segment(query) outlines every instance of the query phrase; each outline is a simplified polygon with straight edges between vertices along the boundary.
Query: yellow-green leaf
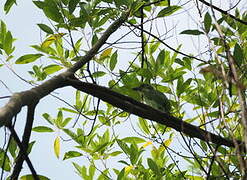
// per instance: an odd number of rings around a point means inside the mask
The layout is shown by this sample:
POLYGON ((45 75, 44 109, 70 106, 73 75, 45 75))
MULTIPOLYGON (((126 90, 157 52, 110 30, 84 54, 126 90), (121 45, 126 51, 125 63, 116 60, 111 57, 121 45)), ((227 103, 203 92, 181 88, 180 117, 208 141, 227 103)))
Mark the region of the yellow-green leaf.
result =
POLYGON ((47 48, 48 47, 53 43, 59 39, 60 39, 67 33, 57 33, 59 34, 54 34, 48 37, 41 45, 42 48, 47 48))
MULTIPOLYGON (((32 176, 34 175, 28 174, 30 175, 25 175, 20 178, 20 180, 32 180, 36 179, 32 176)), ((44 176, 40 175, 38 175, 39 179, 42 180, 50 180, 50 179, 44 176)))
POLYGON ((168 138, 170 139, 165 140, 164 143, 165 147, 169 147, 170 143, 171 145, 172 139, 168 138))
POLYGON ((104 51, 103 52, 100 56, 100 58, 104 58, 110 55, 112 50, 112 48, 109 48, 104 51))
POLYGON ((44 68, 45 73, 49 75, 62 69, 63 67, 60 66, 55 64, 51 64, 53 65, 49 65, 45 67, 44 68))
POLYGON ((18 64, 25 64, 33 62, 42 56, 44 55, 42 54, 28 54, 24 55, 17 59, 15 63, 18 64))
POLYGON ((38 127, 34 127, 32 130, 32 131, 39 132, 54 132, 53 129, 50 128, 45 126, 36 126, 38 127))
POLYGON ((57 136, 54 142, 54 151, 57 158, 59 158, 60 152, 60 138, 58 137, 57 136))

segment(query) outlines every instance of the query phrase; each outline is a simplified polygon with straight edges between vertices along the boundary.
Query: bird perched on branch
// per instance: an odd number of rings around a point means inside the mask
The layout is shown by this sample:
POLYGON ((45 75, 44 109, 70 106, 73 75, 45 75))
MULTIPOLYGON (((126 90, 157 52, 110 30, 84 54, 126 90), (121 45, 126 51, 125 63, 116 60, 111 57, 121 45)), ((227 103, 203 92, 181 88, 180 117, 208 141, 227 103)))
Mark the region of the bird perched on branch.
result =
POLYGON ((171 109, 171 105, 169 100, 164 94, 159 91, 154 89, 151 85, 147 84, 143 84, 138 87, 132 89, 139 92, 143 95, 144 101, 146 104, 154 108, 163 112, 170 113, 171 109))

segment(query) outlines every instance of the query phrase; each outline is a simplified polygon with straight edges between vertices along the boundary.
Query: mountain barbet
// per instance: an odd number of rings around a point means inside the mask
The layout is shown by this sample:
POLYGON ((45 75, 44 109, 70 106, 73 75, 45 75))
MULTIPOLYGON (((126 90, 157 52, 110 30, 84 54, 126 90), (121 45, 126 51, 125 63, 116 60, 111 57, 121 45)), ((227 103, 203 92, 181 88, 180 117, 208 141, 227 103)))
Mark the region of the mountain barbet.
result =
POLYGON ((132 89, 139 92, 143 95, 144 102, 148 105, 154 108, 163 112, 170 113, 171 109, 171 105, 168 99, 164 94, 159 91, 155 90, 151 85, 147 84, 143 84, 138 87, 132 89))

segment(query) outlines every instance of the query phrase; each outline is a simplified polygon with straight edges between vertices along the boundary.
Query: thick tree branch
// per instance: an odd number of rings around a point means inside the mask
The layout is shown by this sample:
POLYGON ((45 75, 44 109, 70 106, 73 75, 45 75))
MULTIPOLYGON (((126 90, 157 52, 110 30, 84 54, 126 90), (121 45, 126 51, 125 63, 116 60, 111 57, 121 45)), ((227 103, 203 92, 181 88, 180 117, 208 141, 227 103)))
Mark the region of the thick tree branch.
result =
POLYGON ((49 94, 56 89, 66 86, 65 81, 66 83, 66 78, 70 76, 71 74, 72 73, 65 71, 67 72, 62 73, 59 75, 54 77, 40 85, 29 90, 17 93, 14 93, 10 100, 9 101, 4 107, 0 108, 0 127, 4 125, 9 127, 10 125, 11 127, 11 122, 12 118, 20 112, 22 107, 27 106, 31 104, 35 101, 37 102, 41 99, 49 94))
POLYGON ((65 72, 60 74, 59 75, 54 77, 40 85, 30 90, 18 93, 13 94, 13 95, 9 101, 4 107, 0 108, 0 126, 1 128, 4 124, 6 126, 10 126, 11 125, 11 121, 14 116, 20 112, 22 107, 30 104, 30 100, 35 99, 38 101, 55 90, 62 87, 66 86, 65 82, 66 78, 70 77, 72 75, 86 63, 90 61, 96 54, 100 48, 104 45, 106 41, 112 33, 113 33, 127 20, 129 13, 128 11, 127 13, 123 13, 123 15, 109 26, 105 32, 95 45, 82 58, 69 69, 65 72))
MULTIPOLYGON (((165 125, 174 129, 180 132, 182 132, 191 137, 197 138, 207 142, 211 142, 220 145, 224 145, 230 147, 235 147, 233 141, 222 137, 204 130, 198 127, 185 122, 181 120, 166 113, 157 110, 149 106, 139 102, 127 96, 120 94, 109 89, 105 87, 99 86, 98 85, 84 82, 82 82, 76 79, 69 80, 69 84, 73 87, 79 90, 92 95, 101 99, 104 101, 109 103, 116 107, 120 108, 125 111, 136 115, 156 122, 165 125)), ((240 149, 244 150, 244 143, 240 141, 237 141, 238 145, 239 145, 240 149)))

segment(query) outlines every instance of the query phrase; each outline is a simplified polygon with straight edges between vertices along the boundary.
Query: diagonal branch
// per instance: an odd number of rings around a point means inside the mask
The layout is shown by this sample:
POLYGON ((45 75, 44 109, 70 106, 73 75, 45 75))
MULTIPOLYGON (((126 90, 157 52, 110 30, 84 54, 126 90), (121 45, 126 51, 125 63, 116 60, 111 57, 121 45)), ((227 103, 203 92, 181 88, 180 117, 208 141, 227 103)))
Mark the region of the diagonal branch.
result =
POLYGON ((237 21, 243 24, 247 25, 247 21, 242 20, 230 14, 226 11, 221 9, 216 6, 212 5, 212 4, 207 2, 204 0, 199 0, 200 2, 210 7, 211 7, 221 13, 228 16, 237 21))
POLYGON ((85 56, 84 56, 68 70, 54 77, 40 85, 27 91, 25 91, 18 93, 14 93, 7 104, 4 107, 0 108, 0 127, 5 126, 10 126, 11 124, 12 117, 13 117, 21 111, 21 108, 29 104, 30 103, 30 99, 35 99, 38 101, 52 92, 57 89, 60 88, 67 86, 66 81, 66 79, 72 75, 86 63, 90 61, 96 54, 99 49, 105 44, 110 35, 116 31, 127 19, 129 14, 129 12, 125 12, 122 16, 111 24, 103 34, 102 36, 94 46, 87 52, 85 56))
MULTIPOLYGON (((26 123, 25 125, 25 129, 23 134, 22 143, 22 149, 20 149, 20 151, 17 157, 16 161, 11 177, 11 179, 18 179, 20 172, 21 172, 23 163, 26 158, 25 156, 29 153, 27 152, 30 138, 33 124, 34 118, 35 106, 36 108, 37 102, 36 102, 31 105, 28 106, 27 117, 26 123)), ((33 176, 35 176, 34 174, 33 176)))
MULTIPOLYGON (((25 150, 24 149, 23 145, 20 140, 16 132, 12 126, 10 126, 8 127, 10 131, 13 138, 17 144, 20 149, 21 153, 22 152, 25 159, 32 173, 33 177, 34 180, 39 180, 39 178, 31 162, 31 161, 28 156, 25 150)), ((11 180, 17 180, 18 177, 11 177, 11 180)))
MULTIPOLYGON (((204 130, 198 127, 185 122, 178 118, 172 116, 168 114, 157 110, 149 106, 139 102, 127 96, 120 94, 109 89, 105 87, 99 86, 98 85, 84 82, 82 82, 76 79, 70 79, 68 83, 73 87, 79 90, 92 95, 101 99, 104 101, 109 103, 116 107, 120 108, 125 111, 136 115, 156 122, 165 125, 174 129, 180 132, 182 132, 191 137, 197 138, 207 142, 211 142, 220 145, 224 145, 228 147, 235 147, 233 140, 230 140, 204 130)), ((245 151, 244 143, 241 141, 237 141, 238 145, 241 149, 245 151)))
POLYGON ((76 72, 78 70, 93 58, 100 48, 104 45, 106 41, 109 37, 112 34, 126 21, 128 17, 130 12, 128 11, 124 13, 123 13, 119 19, 118 19, 113 23, 109 26, 109 27, 104 33, 94 46, 88 51, 86 55, 81 57, 81 59, 70 68, 69 71, 74 72, 76 72))

